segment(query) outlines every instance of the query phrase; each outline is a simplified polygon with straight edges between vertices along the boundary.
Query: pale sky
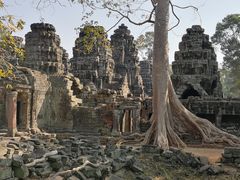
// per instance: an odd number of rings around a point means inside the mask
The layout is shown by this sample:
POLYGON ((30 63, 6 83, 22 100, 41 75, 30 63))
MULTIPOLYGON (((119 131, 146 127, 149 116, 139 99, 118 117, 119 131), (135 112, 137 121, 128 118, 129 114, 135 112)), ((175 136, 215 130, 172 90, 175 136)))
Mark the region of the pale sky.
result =
MULTIPOLYGON (((33 23, 40 22, 41 19, 44 19, 44 22, 53 24, 55 26, 57 34, 61 36, 61 46, 65 48, 72 58, 72 47, 74 46, 74 42, 78 35, 74 29, 75 28, 81 26, 84 22, 81 20, 82 16, 82 8, 78 5, 74 5, 70 6, 65 0, 61 0, 59 1, 65 3, 66 7, 62 7, 57 5, 48 7, 40 11, 35 8, 37 0, 4 0, 7 4, 6 10, 8 14, 12 14, 19 18, 23 19, 26 23, 24 30, 21 32, 17 33, 17 35, 24 37, 25 34, 30 31, 30 25, 33 23)), ((178 44, 181 40, 182 35, 185 34, 187 28, 191 27, 192 25, 199 24, 205 29, 205 33, 211 36, 215 31, 216 24, 222 20, 225 16, 229 14, 240 13, 240 0, 188 0, 182 1, 176 0, 172 0, 173 3, 180 6, 194 5, 199 9, 198 14, 192 9, 176 9, 176 13, 181 20, 180 25, 169 33, 170 62, 173 61, 175 51, 178 50, 178 44)), ((107 18, 104 11, 98 11, 92 20, 96 20, 100 23, 98 24, 103 26, 107 29, 117 22, 116 18, 107 18)), ((126 21, 122 21, 127 25, 131 31, 135 38, 146 31, 150 31, 153 29, 149 25, 141 26, 136 26, 131 24, 126 21)), ((219 62, 223 61, 219 49, 217 52, 219 62)), ((170 25, 174 24, 175 20, 171 15, 170 25)), ((109 31, 109 38, 112 33, 114 31, 109 31)), ((147 4, 144 8, 148 8, 147 4)))

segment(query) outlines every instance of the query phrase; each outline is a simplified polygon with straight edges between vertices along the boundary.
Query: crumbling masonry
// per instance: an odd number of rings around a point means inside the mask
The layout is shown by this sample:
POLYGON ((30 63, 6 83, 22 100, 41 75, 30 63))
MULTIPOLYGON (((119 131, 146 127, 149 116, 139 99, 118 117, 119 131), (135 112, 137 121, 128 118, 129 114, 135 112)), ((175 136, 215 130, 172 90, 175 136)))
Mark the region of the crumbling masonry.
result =
MULTIPOLYGON (((52 132, 75 132, 96 134, 127 133, 146 131, 149 126, 149 120, 152 114, 151 105, 152 101, 151 74, 152 64, 151 59, 140 63, 137 56, 138 52, 135 46, 133 37, 127 27, 123 24, 116 29, 111 37, 111 47, 94 45, 93 50, 89 53, 84 53, 82 39, 86 35, 81 31, 73 49, 73 58, 69 61, 67 53, 60 45, 60 39, 53 25, 45 23, 36 23, 31 25, 31 31, 26 36, 25 40, 26 60, 18 65, 16 59, 14 72, 15 76, 0 80, 0 130, 7 129, 10 136, 14 136, 19 131, 23 131, 43 129, 52 132)), ((206 118, 218 126, 224 128, 233 133, 239 133, 240 119, 240 99, 222 99, 222 92, 215 52, 208 37, 200 26, 192 26, 183 37, 179 45, 179 50, 175 54, 175 60, 172 65, 173 74, 172 79, 177 94, 185 106, 191 111, 199 116, 206 118)))

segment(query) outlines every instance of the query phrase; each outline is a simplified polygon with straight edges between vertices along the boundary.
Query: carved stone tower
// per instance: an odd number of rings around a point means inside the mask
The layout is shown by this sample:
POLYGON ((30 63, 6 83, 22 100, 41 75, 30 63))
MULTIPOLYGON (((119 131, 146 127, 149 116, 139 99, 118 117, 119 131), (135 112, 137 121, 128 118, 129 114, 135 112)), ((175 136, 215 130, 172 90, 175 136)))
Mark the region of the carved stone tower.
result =
POLYGON ((27 33, 25 37, 26 45, 25 43, 26 55, 26 59, 24 63, 24 66, 50 74, 55 74, 53 73, 61 74, 64 72, 64 68, 63 59, 67 59, 67 55, 63 49, 60 45, 60 39, 59 35, 55 34, 55 29, 53 25, 45 23, 35 23, 31 25, 31 32, 27 33))
POLYGON ((113 50, 113 58, 115 62, 115 77, 120 79, 127 78, 128 86, 130 90, 131 93, 135 96, 139 96, 143 94, 143 84, 142 79, 140 73, 140 69, 138 56, 138 52, 135 46, 134 42, 134 38, 130 33, 130 31, 123 23, 119 28, 115 30, 113 35, 111 37, 111 43, 113 50))
MULTIPOLYGON (((98 88, 104 88, 109 84, 111 84, 113 76, 115 75, 113 74, 114 68, 114 61, 113 61, 110 47, 109 47, 102 45, 98 45, 95 43, 91 52, 85 52, 84 48, 84 44, 83 44, 85 34, 84 29, 84 28, 80 30, 79 37, 78 37, 75 42, 75 46, 73 49, 73 57, 71 60, 71 70, 74 75, 75 76, 79 78, 84 85, 88 84, 92 82, 98 88)), ((100 27, 96 27, 92 26, 91 28, 98 28, 100 27)), ((107 34, 104 35, 107 36, 107 34)))
POLYGON ((216 60, 216 55, 213 48, 208 35, 204 34, 204 30, 201 26, 197 25, 193 25, 192 28, 187 28, 187 34, 183 35, 182 40, 179 44, 179 51, 175 51, 175 60, 172 64, 172 72, 173 70, 172 80, 177 94, 181 99, 186 99, 190 96, 197 96, 201 97, 206 96, 218 97, 222 97, 222 87, 220 82, 220 78, 218 70, 218 64, 216 60))

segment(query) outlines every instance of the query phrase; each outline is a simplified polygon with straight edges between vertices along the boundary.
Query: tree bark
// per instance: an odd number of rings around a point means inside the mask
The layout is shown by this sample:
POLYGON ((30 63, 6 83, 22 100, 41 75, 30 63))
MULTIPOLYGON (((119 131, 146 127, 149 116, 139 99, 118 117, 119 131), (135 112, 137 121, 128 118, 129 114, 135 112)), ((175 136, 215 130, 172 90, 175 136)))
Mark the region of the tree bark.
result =
POLYGON ((144 140, 144 144, 153 144, 159 146, 164 149, 168 149, 169 146, 184 147, 185 143, 180 138, 183 133, 188 133, 199 140, 203 144, 216 144, 236 146, 240 146, 240 138, 222 131, 214 126, 212 123, 207 120, 198 117, 193 114, 184 107, 176 95, 171 80, 169 70, 168 45, 168 34, 169 12, 169 0, 158 0, 155 11, 154 39, 153 56, 153 73, 152 78, 153 95, 152 99, 153 109, 153 114, 151 120, 152 124, 147 132, 144 140))

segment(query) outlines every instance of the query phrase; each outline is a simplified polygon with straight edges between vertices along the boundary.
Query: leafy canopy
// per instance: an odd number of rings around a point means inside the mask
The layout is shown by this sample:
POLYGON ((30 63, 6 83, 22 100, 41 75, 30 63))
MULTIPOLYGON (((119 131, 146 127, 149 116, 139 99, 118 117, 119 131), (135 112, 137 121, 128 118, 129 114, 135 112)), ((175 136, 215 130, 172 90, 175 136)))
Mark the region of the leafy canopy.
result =
MULTIPOLYGON (((236 96, 240 96, 240 91, 239 93, 240 85, 240 14, 230 14, 223 19, 222 22, 218 23, 216 27, 216 31, 212 38, 213 43, 220 45, 222 53, 224 54, 223 63, 223 70, 224 74, 223 78, 225 78, 224 82, 227 82, 226 86, 228 86, 227 95, 236 96)), ((223 86, 225 86, 224 83, 223 86)))
POLYGON ((138 48, 140 55, 140 56, 143 60, 147 59, 148 60, 152 60, 153 50, 153 44, 154 36, 154 32, 150 31, 151 32, 146 32, 143 36, 143 34, 138 37, 136 41, 136 47, 138 48))
POLYGON ((0 10, 3 14, 4 15, 0 16, 0 78, 4 78, 8 77, 13 74, 13 67, 7 62, 7 58, 10 56, 15 56, 21 59, 25 58, 24 57, 24 49, 21 48, 12 34, 13 33, 19 30, 23 29, 24 23, 22 20, 16 20, 13 15, 8 15, 10 14, 5 13, 5 5, 3 0, 0 0, 0 10))

